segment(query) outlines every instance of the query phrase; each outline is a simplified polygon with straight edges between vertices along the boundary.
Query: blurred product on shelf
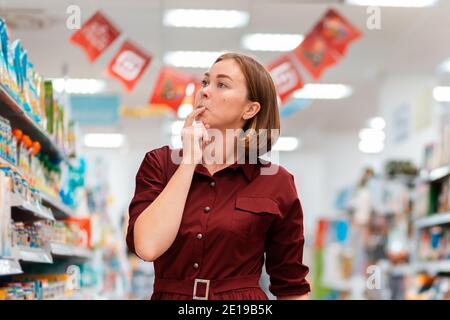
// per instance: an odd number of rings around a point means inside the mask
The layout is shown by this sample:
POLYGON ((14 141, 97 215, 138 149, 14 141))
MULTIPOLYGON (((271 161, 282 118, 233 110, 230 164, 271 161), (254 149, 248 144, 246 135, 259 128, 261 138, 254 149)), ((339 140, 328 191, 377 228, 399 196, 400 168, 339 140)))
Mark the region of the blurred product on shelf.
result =
POLYGON ((429 171, 445 166, 450 166, 450 125, 448 124, 443 127, 440 133, 439 137, 435 143, 431 143, 426 146, 424 154, 424 163, 423 165, 425 170, 429 171))
POLYGON ((433 261, 450 259, 450 229, 437 226, 432 227, 421 230, 420 241, 419 239, 418 258, 421 261, 433 261))
POLYGON ((64 299, 73 295, 76 288, 75 286, 73 277, 67 274, 56 274, 36 275, 32 275, 23 275, 13 276, 6 280, 0 280, 0 300, 39 300, 64 299))
POLYGON ((413 277, 408 281, 412 284, 409 284, 409 288, 405 294, 404 298, 408 300, 450 300, 450 277, 446 276, 441 276, 433 277, 429 275, 425 274, 420 274, 413 277))
POLYGON ((62 244, 71 246, 88 248, 88 230, 85 228, 82 229, 78 223, 76 223, 65 221, 56 221, 44 220, 42 221, 35 221, 30 223, 18 222, 13 222, 12 227, 12 240, 13 246, 37 248, 43 248, 50 243, 62 244))
POLYGON ((397 176, 403 176, 401 175, 410 176, 415 176, 418 174, 418 170, 414 164, 410 161, 390 161, 386 163, 385 168, 385 173, 388 178, 393 178, 397 176))

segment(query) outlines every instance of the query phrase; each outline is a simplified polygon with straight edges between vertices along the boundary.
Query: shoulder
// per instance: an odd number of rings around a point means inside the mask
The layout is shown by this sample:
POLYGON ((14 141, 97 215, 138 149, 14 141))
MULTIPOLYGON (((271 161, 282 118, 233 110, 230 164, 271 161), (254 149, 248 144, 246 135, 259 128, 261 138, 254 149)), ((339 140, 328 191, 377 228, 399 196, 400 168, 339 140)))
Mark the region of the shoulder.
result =
POLYGON ((169 178, 172 176, 181 162, 182 156, 182 149, 171 149, 168 145, 164 145, 164 146, 148 151, 145 156, 143 164, 146 166, 151 167, 163 173, 169 178))
POLYGON ((273 163, 269 161, 261 160, 260 158, 259 163, 259 177, 266 180, 279 181, 294 180, 294 176, 284 167, 281 165, 273 163))

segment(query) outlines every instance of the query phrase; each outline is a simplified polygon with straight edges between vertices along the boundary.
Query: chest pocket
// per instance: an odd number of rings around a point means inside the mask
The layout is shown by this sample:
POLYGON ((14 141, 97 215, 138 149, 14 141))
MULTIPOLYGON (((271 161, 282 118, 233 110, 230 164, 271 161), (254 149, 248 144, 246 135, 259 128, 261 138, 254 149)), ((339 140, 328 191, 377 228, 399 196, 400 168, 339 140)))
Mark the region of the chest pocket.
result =
POLYGON ((265 234, 271 223, 278 216, 282 216, 278 205, 273 199, 262 197, 250 197, 238 196, 236 199, 235 209, 231 218, 231 231, 237 235, 246 239, 253 238, 260 238, 265 234))

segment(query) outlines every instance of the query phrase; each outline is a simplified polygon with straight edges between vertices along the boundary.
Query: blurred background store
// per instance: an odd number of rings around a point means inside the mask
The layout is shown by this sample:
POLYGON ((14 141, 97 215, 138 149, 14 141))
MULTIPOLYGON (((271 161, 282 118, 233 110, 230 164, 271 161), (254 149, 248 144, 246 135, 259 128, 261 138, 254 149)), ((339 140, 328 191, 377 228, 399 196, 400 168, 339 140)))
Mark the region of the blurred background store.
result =
MULTIPOLYGON (((305 237, 304 261, 311 268, 312 299, 450 299, 450 40, 450 0, 347 0, 311 1, 303 0, 154 1, 20 0, 1 0, 0 5, 1 76, 0 99, 0 299, 147 299, 152 294, 153 266, 128 253, 125 243, 128 205, 133 194, 135 174, 146 152, 164 145, 179 147, 180 126, 192 107, 192 95, 201 76, 221 52, 237 51, 253 55, 269 68, 277 84, 282 103, 280 107, 282 134, 277 144, 278 162, 293 173, 304 211, 305 237)), ((266 273, 260 283, 271 298, 266 273)))

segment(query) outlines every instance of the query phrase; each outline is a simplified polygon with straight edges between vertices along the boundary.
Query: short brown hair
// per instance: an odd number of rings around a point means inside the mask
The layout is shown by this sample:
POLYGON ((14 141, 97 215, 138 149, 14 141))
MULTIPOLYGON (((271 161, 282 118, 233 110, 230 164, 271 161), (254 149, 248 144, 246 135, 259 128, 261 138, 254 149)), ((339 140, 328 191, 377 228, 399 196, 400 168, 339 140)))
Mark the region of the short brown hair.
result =
POLYGON ((270 151, 275 141, 272 141, 271 132, 272 129, 280 130, 280 120, 278 107, 277 92, 272 78, 269 72, 265 69, 263 65, 250 56, 238 53, 225 53, 218 58, 214 63, 229 59, 234 60, 239 66, 246 80, 247 94, 247 100, 259 103, 261 107, 258 113, 252 118, 247 121, 242 130, 254 129, 258 133, 256 137, 252 135, 246 134, 244 138, 245 143, 246 155, 248 155, 252 138, 257 140, 258 156, 262 155, 261 151, 264 147, 263 143, 267 142, 267 147, 266 152, 270 151), (259 129, 267 129, 267 138, 261 139, 259 129))

